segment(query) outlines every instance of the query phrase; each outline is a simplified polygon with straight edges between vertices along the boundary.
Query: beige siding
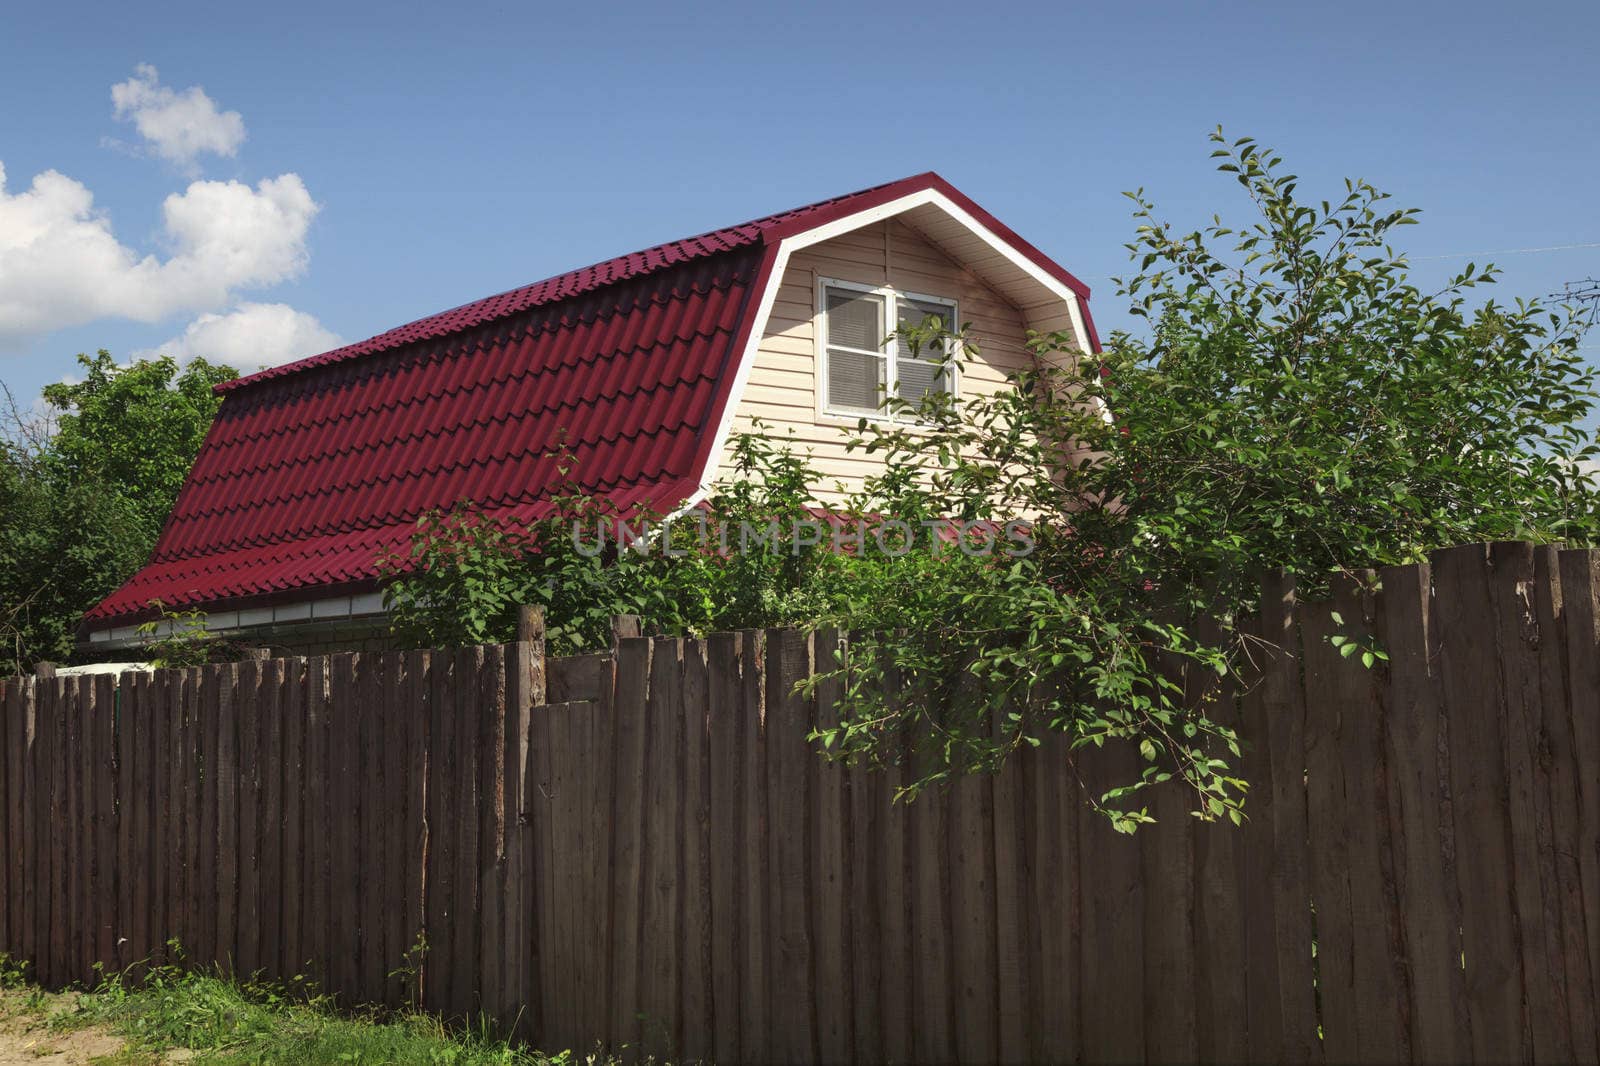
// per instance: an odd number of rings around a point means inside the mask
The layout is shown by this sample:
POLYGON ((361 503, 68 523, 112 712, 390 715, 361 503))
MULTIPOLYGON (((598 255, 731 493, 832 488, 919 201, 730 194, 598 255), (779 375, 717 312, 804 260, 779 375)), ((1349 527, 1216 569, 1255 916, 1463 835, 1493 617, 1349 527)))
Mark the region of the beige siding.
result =
MULTIPOLYGON (((873 457, 846 451, 845 444, 855 430, 856 416, 818 415, 818 360, 815 329, 817 280, 827 278, 956 300, 960 320, 968 325, 979 354, 962 365, 960 392, 966 397, 1007 387, 1006 374, 1031 364, 1032 358, 1025 344, 1027 326, 1021 312, 977 277, 898 220, 871 225, 795 253, 790 260, 730 430, 728 446, 758 418, 769 436, 792 440, 797 451, 809 453, 826 487, 841 484, 846 492, 856 490, 878 461, 873 457)), ((726 451, 718 468, 718 479, 730 476, 726 451)), ((839 493, 829 491, 823 498, 836 499, 839 493)))

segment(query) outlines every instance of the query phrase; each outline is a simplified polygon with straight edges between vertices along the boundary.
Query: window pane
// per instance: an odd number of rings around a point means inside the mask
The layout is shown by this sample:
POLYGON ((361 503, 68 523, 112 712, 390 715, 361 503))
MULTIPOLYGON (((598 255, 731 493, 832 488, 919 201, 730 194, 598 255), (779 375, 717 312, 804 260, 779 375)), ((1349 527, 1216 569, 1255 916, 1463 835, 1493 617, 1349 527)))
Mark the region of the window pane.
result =
POLYGON ((828 369, 827 394, 829 407, 869 411, 879 411, 884 401, 886 358, 830 349, 828 353, 828 369))
MULTIPOLYGON (((917 404, 930 393, 948 391, 948 374, 944 367, 932 359, 914 359, 903 356, 897 361, 898 379, 898 392, 901 399, 912 404, 917 404)), ((939 353, 928 353, 936 358, 939 353)))
POLYGON ((952 332, 955 328, 953 309, 947 305, 916 300, 905 297, 897 297, 897 316, 901 327, 917 327, 925 325, 929 317, 937 317, 943 329, 952 332))
MULTIPOLYGON (((950 374, 944 364, 945 352, 942 347, 924 345, 913 355, 910 345, 902 341, 897 359, 898 396, 909 403, 916 404, 931 392, 950 391, 950 374)), ((941 328, 948 331, 955 328, 954 309, 949 305, 900 297, 897 301, 897 316, 901 327, 931 327, 930 318, 938 318, 941 328)))
POLYGON ((887 333, 884 325, 883 300, 881 296, 831 288, 826 291, 827 329, 829 345, 839 345, 872 351, 881 350, 887 333))

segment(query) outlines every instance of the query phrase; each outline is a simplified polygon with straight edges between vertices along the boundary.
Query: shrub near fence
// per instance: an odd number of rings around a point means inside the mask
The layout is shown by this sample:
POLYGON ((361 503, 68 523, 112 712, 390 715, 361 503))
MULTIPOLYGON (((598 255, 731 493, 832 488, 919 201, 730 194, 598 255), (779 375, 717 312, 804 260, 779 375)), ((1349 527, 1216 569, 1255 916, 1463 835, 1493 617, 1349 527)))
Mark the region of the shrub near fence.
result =
POLYGON ((1160 823, 1124 838, 1079 803, 1079 779, 1091 790, 1136 771, 1136 754, 1108 748, 1069 762, 1059 741, 1025 752, 997 776, 966 779, 909 806, 890 804, 900 773, 841 767, 815 757, 805 734, 834 713, 835 691, 796 696, 792 684, 831 657, 836 635, 751 631, 696 640, 623 638, 608 655, 545 661, 537 640, 504 647, 283 660, 108 678, 7 681, 3 690, 0 944, 52 985, 92 979, 94 963, 135 967, 180 939, 191 960, 280 976, 310 972, 347 1002, 419 1003, 452 1016, 485 1011, 546 1047, 606 1044, 722 1061, 1595 1061, 1600 919, 1600 555, 1513 544, 1451 549, 1426 566, 1385 569, 1377 596, 1341 583, 1332 604, 1302 605, 1282 580, 1264 588, 1260 677, 1241 692, 1193 681, 1194 695, 1237 706, 1253 792, 1244 829, 1193 822, 1179 792, 1152 794, 1160 823), (1379 639, 1391 662, 1370 672, 1328 642, 1338 613, 1345 636, 1379 639))

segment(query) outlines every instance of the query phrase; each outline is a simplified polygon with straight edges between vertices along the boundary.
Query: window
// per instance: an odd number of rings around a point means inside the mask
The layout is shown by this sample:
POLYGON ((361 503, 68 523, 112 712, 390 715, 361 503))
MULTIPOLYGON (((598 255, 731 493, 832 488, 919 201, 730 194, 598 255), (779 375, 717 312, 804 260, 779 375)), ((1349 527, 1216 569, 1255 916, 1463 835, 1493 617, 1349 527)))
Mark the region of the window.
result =
POLYGON ((820 287, 819 315, 824 355, 824 411, 884 415, 887 411, 887 396, 894 395, 914 405, 933 392, 955 392, 954 367, 945 362, 946 351, 925 348, 915 354, 891 335, 890 321, 900 326, 920 326, 936 316, 947 330, 955 327, 957 310, 953 301, 825 280, 820 287))

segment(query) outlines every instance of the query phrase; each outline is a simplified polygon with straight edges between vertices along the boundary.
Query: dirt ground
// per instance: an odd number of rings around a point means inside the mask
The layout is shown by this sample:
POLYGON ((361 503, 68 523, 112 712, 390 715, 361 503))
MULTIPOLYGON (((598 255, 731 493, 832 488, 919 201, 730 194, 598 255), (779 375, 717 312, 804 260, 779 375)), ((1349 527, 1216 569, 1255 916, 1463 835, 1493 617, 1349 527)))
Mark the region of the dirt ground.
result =
POLYGON ((0 1066, 90 1066, 95 1063, 114 1062, 121 1066, 131 1066, 141 1060, 123 1055, 125 1043, 121 1038, 93 1027, 69 1032, 52 1032, 46 1024, 46 1018, 54 1011, 69 1006, 69 997, 46 995, 32 1002, 25 991, 0 991, 0 1066))

